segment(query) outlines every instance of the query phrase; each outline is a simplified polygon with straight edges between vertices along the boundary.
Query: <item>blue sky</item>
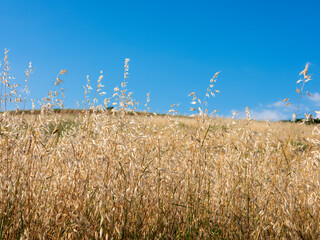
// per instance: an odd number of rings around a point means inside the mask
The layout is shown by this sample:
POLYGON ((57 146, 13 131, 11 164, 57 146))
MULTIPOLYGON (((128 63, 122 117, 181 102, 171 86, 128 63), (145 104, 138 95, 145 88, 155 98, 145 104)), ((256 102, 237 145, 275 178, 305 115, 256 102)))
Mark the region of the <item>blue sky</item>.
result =
POLYGON ((218 109, 221 116, 231 116, 233 111, 243 112, 247 106, 251 109, 251 116, 258 119, 289 119, 297 105, 296 82, 306 63, 310 63, 309 71, 312 75, 313 80, 307 83, 306 89, 313 93, 313 97, 303 96, 301 112, 312 113, 320 108, 320 28, 319 1, 220 1, 95 1, 44 1, 0 0, 0 9, 1 35, 0 39, 1 59, 5 48, 10 49, 9 60, 17 83, 23 83, 25 78, 24 71, 31 60, 35 69, 30 81, 31 97, 37 99, 44 97, 47 93, 58 72, 65 68, 69 73, 63 76, 63 86, 66 91, 65 108, 75 108, 75 99, 83 100, 83 88, 88 74, 93 83, 97 81, 100 70, 103 70, 105 91, 110 98, 116 85, 120 86, 123 76, 124 58, 130 58, 128 89, 134 92, 134 98, 144 103, 148 92, 150 92, 150 107, 153 112, 168 112, 171 104, 180 103, 180 113, 189 113, 190 99, 187 94, 194 91, 203 96, 215 71, 221 71, 215 86, 220 92, 217 96, 208 100, 210 111, 218 109), (278 102, 289 96, 292 106, 286 109, 278 102))

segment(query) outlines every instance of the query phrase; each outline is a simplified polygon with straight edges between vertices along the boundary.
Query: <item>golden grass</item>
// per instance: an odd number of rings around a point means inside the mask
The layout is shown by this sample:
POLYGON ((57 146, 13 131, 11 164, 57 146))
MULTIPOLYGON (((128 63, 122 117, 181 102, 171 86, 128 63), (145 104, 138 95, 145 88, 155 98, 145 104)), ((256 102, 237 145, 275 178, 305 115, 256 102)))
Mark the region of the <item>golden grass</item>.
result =
MULTIPOLYGON (((127 106, 135 106, 123 89, 117 89, 120 110, 96 112, 92 101, 88 101, 92 112, 84 111, 84 115, 70 116, 54 113, 50 109, 52 98, 48 96, 41 114, 28 115, 5 112, 0 115, 0 239, 300 239, 320 239, 319 190, 320 133, 317 127, 303 124, 275 123, 215 118, 202 114, 192 118, 167 116, 140 115, 128 114, 127 106)), ((126 61, 125 81, 128 73, 128 59, 126 61)))
POLYGON ((121 122, 118 116, 109 113, 88 115, 76 119, 66 127, 61 116, 35 115, 28 119, 7 113, 1 115, 1 163, 0 167, 1 195, 0 201, 1 237, 5 239, 26 238, 30 239, 45 238, 55 239, 64 238, 165 238, 315 238, 319 238, 319 146, 306 140, 313 126, 299 126, 290 142, 278 172, 276 172, 278 161, 282 158, 286 132, 290 127, 289 123, 272 123, 239 121, 235 124, 228 124, 229 120, 172 118, 168 117, 127 116, 121 122))

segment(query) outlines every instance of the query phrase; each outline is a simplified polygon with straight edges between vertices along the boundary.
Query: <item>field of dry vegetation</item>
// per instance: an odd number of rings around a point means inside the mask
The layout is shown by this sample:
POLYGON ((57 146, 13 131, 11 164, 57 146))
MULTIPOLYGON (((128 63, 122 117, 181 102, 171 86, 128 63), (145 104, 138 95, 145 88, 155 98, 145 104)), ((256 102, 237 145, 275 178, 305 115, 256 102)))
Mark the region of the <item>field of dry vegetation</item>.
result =
MULTIPOLYGON (((85 93, 85 100, 91 111, 83 110, 81 114, 64 114, 52 112, 53 106, 62 105, 61 93, 52 91, 42 102, 41 112, 36 114, 17 113, 5 111, 0 115, 0 239, 320 239, 319 193, 320 189, 320 131, 316 125, 293 123, 252 121, 247 110, 248 119, 239 120, 210 117, 201 107, 202 103, 194 93, 190 94, 196 114, 192 117, 158 116, 148 113, 136 115, 134 111, 135 102, 126 91, 128 64, 126 60, 124 83, 120 89, 115 89, 115 110, 105 109, 111 99, 107 99, 101 107, 85 93)), ((13 101, 23 103, 24 97, 2 94, 13 89, 5 69, 2 73, 3 92, 1 92, 2 107, 7 99, 16 96, 13 101)), ((59 86, 64 69, 57 78, 55 86, 59 86)), ((214 92, 210 86, 207 93, 214 92)), ((90 85, 86 85, 86 91, 90 90, 90 85)), ((216 75, 210 84, 215 83, 216 75)), ((308 75, 305 70, 303 78, 308 75)))

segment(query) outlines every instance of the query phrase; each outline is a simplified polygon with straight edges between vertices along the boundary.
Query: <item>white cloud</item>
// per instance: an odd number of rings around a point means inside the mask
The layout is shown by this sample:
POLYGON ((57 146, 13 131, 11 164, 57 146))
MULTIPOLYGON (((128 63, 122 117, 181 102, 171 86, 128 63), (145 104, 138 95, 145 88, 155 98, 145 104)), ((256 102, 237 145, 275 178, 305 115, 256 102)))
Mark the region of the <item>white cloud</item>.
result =
MULTIPOLYGON (((269 109, 265 107, 264 108, 260 107, 262 108, 249 109, 251 119, 263 121, 264 120, 277 121, 282 120, 286 120, 291 119, 292 113, 288 111, 284 112, 282 108, 277 108, 269 109)), ((246 118, 246 115, 244 109, 243 111, 231 110, 232 113, 236 111, 238 112, 235 118, 238 119, 242 119, 246 118)), ((230 117, 230 114, 228 117, 232 118, 232 114, 230 117)))
POLYGON ((292 103, 287 106, 285 105, 291 102, 290 100, 286 102, 280 101, 279 101, 265 105, 261 105, 260 108, 267 109, 273 109, 277 108, 283 112, 291 112, 296 110, 297 108, 296 104, 294 104, 292 103))
POLYGON ((292 114, 295 110, 296 112, 297 107, 295 104, 291 104, 287 106, 284 106, 291 101, 285 102, 281 101, 277 101, 272 103, 264 105, 259 105, 259 107, 254 108, 250 111, 251 117, 252 119, 259 120, 268 120, 275 121, 292 119, 292 114))
POLYGON ((256 110, 253 110, 250 112, 251 116, 252 119, 259 120, 267 120, 276 121, 289 119, 291 118, 290 114, 286 113, 285 113, 280 109, 260 109, 256 110))
POLYGON ((320 104, 320 95, 317 91, 316 93, 312 94, 312 96, 308 96, 309 100, 313 101, 318 107, 320 104))
MULTIPOLYGON (((258 104, 258 106, 250 108, 250 114, 252 119, 259 120, 269 120, 273 121, 286 120, 292 120, 292 115, 297 113, 298 105, 292 102, 289 106, 285 106, 290 100, 288 102, 278 101, 268 104, 258 104)), ((320 93, 315 93, 312 99, 312 103, 308 105, 301 103, 299 107, 299 112, 297 118, 304 118, 304 114, 312 114, 315 116, 314 110, 320 110, 320 93), (319 103, 317 104, 314 103, 319 103)), ((241 119, 246 118, 245 109, 238 110, 239 113, 236 116, 237 119, 241 119)), ((320 119, 320 113, 316 117, 320 119)), ((227 116, 228 117, 232 117, 232 114, 227 116)), ((232 110, 231 113, 232 113, 237 110, 232 110)))
POLYGON ((267 105, 267 107, 271 108, 272 107, 284 107, 285 104, 287 104, 282 101, 278 101, 267 105))

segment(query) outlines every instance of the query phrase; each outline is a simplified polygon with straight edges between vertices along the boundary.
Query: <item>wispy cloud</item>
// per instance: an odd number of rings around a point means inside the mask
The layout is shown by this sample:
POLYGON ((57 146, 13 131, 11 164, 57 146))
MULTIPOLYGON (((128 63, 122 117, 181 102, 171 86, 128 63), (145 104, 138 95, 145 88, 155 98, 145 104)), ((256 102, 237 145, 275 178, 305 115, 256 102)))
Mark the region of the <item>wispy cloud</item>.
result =
POLYGON ((318 106, 320 106, 320 94, 317 92, 315 93, 310 96, 308 96, 308 99, 312 101, 313 102, 318 106))
POLYGON ((275 121, 292 119, 292 115, 293 113, 297 108, 296 104, 291 104, 287 106, 284 106, 289 102, 284 102, 280 100, 269 104, 261 105, 257 108, 255 108, 251 111, 251 115, 253 119, 260 120, 268 120, 275 121))
POLYGON ((286 106, 290 100, 288 102, 278 101, 276 101, 276 102, 264 105, 260 105, 261 108, 273 109, 277 108, 282 110, 280 111, 290 112, 288 111, 293 111, 298 108, 297 107, 295 104, 291 104, 287 106, 286 106))
POLYGON ((267 105, 268 108, 277 107, 284 107, 285 104, 287 104, 282 101, 278 101, 267 105))
MULTIPOLYGON (((251 109, 250 110, 250 115, 252 119, 259 120, 266 120, 275 121, 292 119, 292 114, 296 108, 296 106, 294 105, 284 106, 288 103, 286 102, 281 101, 277 101, 272 103, 266 104, 259 104, 259 107, 255 107, 251 109)), ((244 109, 243 111, 238 111, 237 118, 241 119, 246 117, 244 109)), ((237 110, 233 110, 232 112, 233 112, 237 110)))
POLYGON ((281 120, 290 119, 290 114, 287 112, 285 112, 280 109, 255 109, 257 110, 253 110, 250 112, 252 119, 259 120, 266 120, 277 121, 281 120))
MULTIPOLYGON (((269 105, 268 106, 260 107, 252 109, 249 110, 251 118, 255 120, 262 120, 260 121, 266 120, 275 121, 291 119, 292 115, 293 114, 289 111, 284 111, 283 108, 277 107, 270 108, 269 105)), ((236 116, 237 119, 241 119, 246 118, 246 115, 244 109, 243 111, 235 110, 231 110, 232 113, 237 111, 238 113, 236 116)))
MULTIPOLYGON (((250 114, 252 119, 259 120, 266 120, 275 121, 292 119, 294 113, 296 114, 298 108, 298 104, 292 103, 287 106, 285 106, 290 100, 288 102, 278 101, 267 104, 258 104, 258 106, 250 108, 250 114)), ((320 111, 320 94, 315 92, 312 96, 308 96, 309 104, 307 101, 307 104, 304 102, 300 104, 297 118, 304 118, 304 114, 311 114, 316 117, 320 119, 320 114, 315 113, 316 110, 320 111)), ((232 112, 239 112, 235 118, 241 119, 246 118, 245 109, 237 110, 232 110, 232 112)))

